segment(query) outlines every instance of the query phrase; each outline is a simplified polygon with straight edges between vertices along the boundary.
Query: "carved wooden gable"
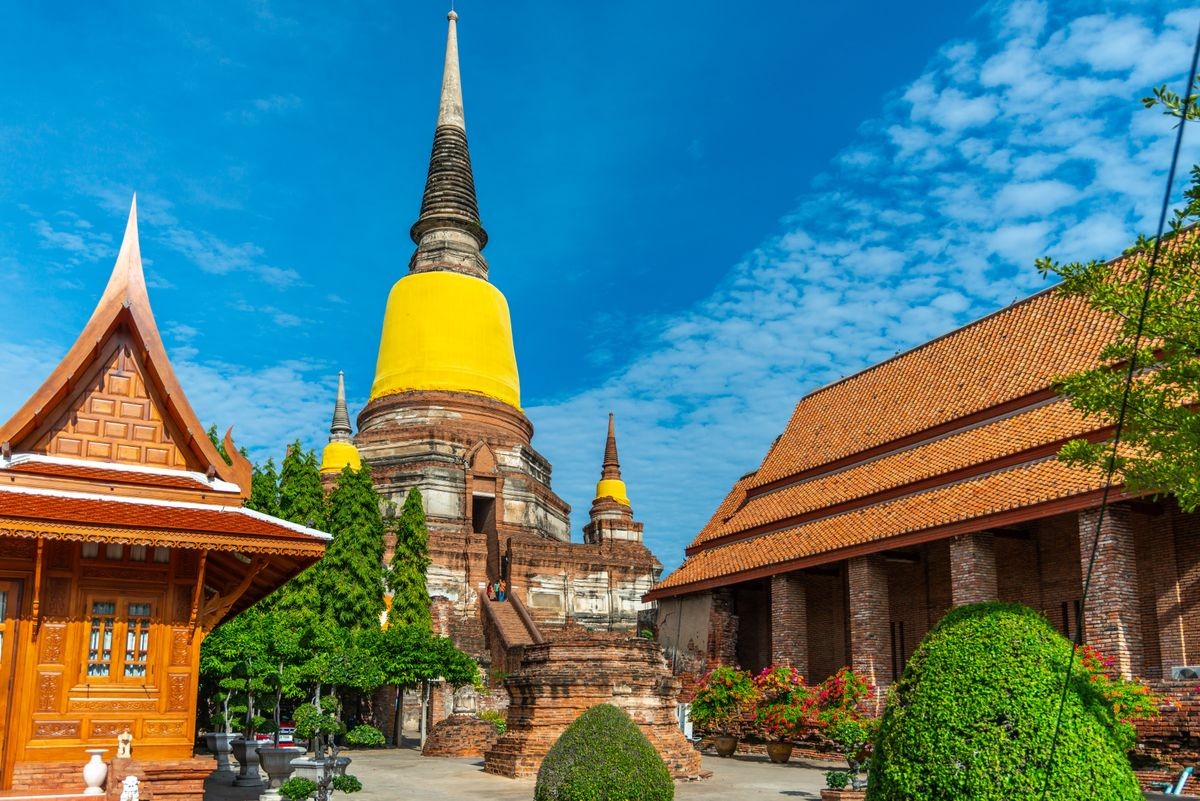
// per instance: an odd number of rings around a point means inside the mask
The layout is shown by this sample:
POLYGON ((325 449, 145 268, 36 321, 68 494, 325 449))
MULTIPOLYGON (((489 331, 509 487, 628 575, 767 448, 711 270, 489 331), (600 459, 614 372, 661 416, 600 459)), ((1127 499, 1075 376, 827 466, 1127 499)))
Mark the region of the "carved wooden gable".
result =
POLYGON ((56 456, 168 468, 204 470, 208 465, 188 464, 187 457, 178 445, 181 433, 164 414, 160 396, 147 383, 145 366, 127 334, 123 330, 111 338, 79 387, 62 406, 61 411, 35 434, 35 443, 29 450, 56 456))

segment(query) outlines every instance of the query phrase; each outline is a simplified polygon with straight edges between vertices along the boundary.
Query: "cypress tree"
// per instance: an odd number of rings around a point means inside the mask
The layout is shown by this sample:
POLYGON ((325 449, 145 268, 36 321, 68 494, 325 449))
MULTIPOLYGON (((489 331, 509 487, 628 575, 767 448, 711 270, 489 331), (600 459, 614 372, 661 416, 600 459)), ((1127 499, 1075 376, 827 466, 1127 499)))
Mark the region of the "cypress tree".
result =
POLYGON ((394 594, 389 620, 393 625, 402 626, 419 625, 431 628, 430 600, 426 586, 426 572, 430 564, 428 541, 428 532, 421 494, 418 488, 414 487, 408 493, 401 514, 395 519, 393 529, 396 536, 396 542, 388 578, 389 587, 394 594))
POLYGON ((384 607, 383 546, 384 523, 380 511, 380 499, 371 482, 369 466, 356 471, 347 466, 341 473, 329 498, 329 526, 333 539, 326 549, 317 581, 323 606, 323 619, 341 628, 350 629, 377 627, 384 607))
POLYGON ((251 494, 244 505, 249 508, 276 517, 280 517, 280 498, 279 477, 273 459, 268 459, 265 464, 254 466, 251 488, 251 494))
MULTIPOLYGON (((280 471, 277 515, 283 519, 322 530, 327 530, 327 505, 315 452, 305 451, 297 439, 288 449, 280 471)), ((319 575, 324 568, 324 559, 296 577, 272 596, 280 608, 286 611, 296 610, 315 614, 321 609, 320 582, 319 575)))
POLYGON ((319 464, 315 452, 311 450, 305 451, 298 439, 289 448, 281 467, 279 479, 279 514, 283 519, 325 531, 327 523, 327 506, 320 476, 319 464))

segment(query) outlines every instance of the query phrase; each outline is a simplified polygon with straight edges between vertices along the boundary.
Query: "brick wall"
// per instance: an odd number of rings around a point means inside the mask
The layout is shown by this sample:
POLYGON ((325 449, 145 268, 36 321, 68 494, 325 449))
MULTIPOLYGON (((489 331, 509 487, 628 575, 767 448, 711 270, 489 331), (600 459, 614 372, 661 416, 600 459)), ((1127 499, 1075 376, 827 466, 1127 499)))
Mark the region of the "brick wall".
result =
POLYGON ((851 665, 868 677, 871 682, 881 689, 892 682, 889 623, 890 607, 886 565, 881 556, 873 554, 851 558, 847 563, 849 595, 850 645, 851 665))
POLYGON ((954 537, 950 541, 950 570, 953 605, 957 606, 998 599, 996 558, 994 546, 995 536, 990 532, 975 532, 954 537))
POLYGON ((809 666, 806 678, 812 683, 817 683, 849 663, 848 644, 848 624, 846 614, 846 587, 844 574, 816 574, 810 573, 805 576, 808 604, 808 654, 809 666))
POLYGON ((1096 531, 1099 510, 1087 510, 1079 514, 1079 525, 1081 564, 1086 567, 1095 540, 1096 556, 1089 595, 1084 613, 1086 641, 1114 659, 1116 669, 1126 677, 1143 675, 1143 631, 1141 623, 1140 596, 1134 540, 1135 536, 1134 516, 1127 505, 1116 504, 1108 507, 1101 521, 1098 537, 1096 531))
POLYGON ((767 666, 771 660, 771 610, 770 585, 766 582, 752 582, 734 587, 735 610, 738 618, 738 634, 736 652, 736 661, 742 668, 755 672, 767 666))
POLYGON ((808 656, 808 624, 806 590, 803 576, 795 573, 772 576, 770 586, 771 620, 771 662, 779 664, 789 664, 794 667, 803 675, 807 676, 809 671, 808 656))
POLYGON ((914 562, 896 561, 885 561, 889 602, 888 637, 887 642, 889 667, 897 678, 902 672, 904 665, 930 627, 929 605, 927 594, 926 567, 923 552, 914 562))

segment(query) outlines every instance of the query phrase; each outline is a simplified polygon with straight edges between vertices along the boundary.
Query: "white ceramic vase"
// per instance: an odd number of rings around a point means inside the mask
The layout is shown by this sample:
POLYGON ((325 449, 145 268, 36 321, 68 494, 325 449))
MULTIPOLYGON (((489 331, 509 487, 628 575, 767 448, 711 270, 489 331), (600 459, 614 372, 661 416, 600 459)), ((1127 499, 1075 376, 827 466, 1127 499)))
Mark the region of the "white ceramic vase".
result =
POLYGON ((83 795, 104 795, 105 791, 103 786, 107 776, 108 766, 101 758, 109 749, 87 749, 90 758, 83 768, 83 776, 86 787, 83 795))

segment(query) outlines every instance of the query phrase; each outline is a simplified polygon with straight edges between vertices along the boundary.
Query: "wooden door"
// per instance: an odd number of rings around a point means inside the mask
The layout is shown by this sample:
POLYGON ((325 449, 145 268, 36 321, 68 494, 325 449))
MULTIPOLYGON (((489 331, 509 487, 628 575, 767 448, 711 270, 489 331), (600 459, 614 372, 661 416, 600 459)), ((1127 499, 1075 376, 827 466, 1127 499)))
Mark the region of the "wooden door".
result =
POLYGON ((10 699, 12 694, 13 674, 15 667, 15 654, 17 646, 17 620, 19 616, 19 600, 20 583, 15 581, 0 580, 0 788, 7 786, 9 777, 5 775, 7 760, 7 755, 3 746, 8 742, 7 732, 10 728, 10 699))

